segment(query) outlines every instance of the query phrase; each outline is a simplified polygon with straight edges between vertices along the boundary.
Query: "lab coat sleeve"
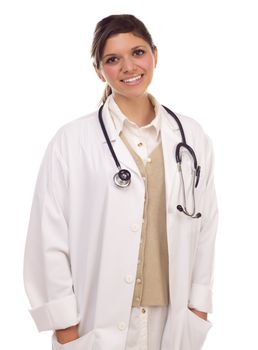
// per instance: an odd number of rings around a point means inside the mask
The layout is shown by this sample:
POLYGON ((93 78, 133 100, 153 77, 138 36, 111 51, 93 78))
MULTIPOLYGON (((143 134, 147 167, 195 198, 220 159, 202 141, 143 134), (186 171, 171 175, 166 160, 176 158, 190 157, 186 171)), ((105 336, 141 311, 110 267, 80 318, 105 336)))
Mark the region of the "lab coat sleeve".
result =
POLYGON ((215 237, 216 237, 218 217, 217 202, 214 184, 214 160, 213 149, 211 141, 207 136, 204 149, 206 153, 205 170, 206 175, 204 179, 205 183, 204 194, 204 203, 202 211, 201 226, 197 248, 193 269, 192 280, 189 302, 188 306, 197 310, 209 313, 213 311, 212 300, 213 275, 214 269, 215 237))
POLYGON ((76 300, 73 290, 73 285, 69 257, 67 209, 68 173, 67 167, 54 141, 49 144, 41 165, 35 189, 30 218, 24 257, 24 279, 25 289, 32 307, 30 311, 31 315, 34 320, 39 331, 50 330, 63 329, 79 323, 80 318, 77 309, 76 300))

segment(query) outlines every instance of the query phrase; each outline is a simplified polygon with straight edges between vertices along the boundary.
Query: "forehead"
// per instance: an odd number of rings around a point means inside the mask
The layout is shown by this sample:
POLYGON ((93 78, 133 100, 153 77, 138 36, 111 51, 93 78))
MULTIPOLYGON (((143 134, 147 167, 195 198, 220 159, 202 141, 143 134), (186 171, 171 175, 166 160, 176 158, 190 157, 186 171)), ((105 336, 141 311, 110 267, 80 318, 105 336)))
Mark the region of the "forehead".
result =
POLYGON ((140 46, 148 46, 148 43, 143 39, 134 35, 133 33, 120 33, 109 38, 106 42, 103 53, 105 55, 111 53, 119 53, 121 52, 130 50, 135 47, 140 46))

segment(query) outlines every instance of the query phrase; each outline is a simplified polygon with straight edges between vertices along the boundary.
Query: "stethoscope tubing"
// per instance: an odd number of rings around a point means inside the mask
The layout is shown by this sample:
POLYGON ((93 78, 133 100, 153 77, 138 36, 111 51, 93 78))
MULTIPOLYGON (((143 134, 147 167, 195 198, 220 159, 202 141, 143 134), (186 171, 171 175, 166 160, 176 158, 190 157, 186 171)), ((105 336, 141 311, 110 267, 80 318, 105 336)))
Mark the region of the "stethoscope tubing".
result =
POLYGON ((107 143, 110 151, 118 169, 121 170, 121 166, 120 163, 117 158, 113 148, 111 144, 111 142, 107 133, 106 127, 105 127, 102 116, 102 112, 104 105, 104 103, 99 109, 98 113, 98 117, 101 127, 103 133, 107 143))
MULTIPOLYGON (((181 136, 182 141, 176 146, 175 155, 176 160, 180 174, 181 181, 183 189, 183 196, 184 208, 180 205, 177 206, 177 209, 182 212, 186 215, 193 218, 197 218, 201 217, 201 213, 196 213, 195 206, 195 196, 194 189, 198 186, 200 175, 200 170, 194 150, 187 144, 185 135, 183 127, 179 119, 176 114, 167 107, 162 105, 165 110, 173 117, 177 124, 179 128, 181 136), (182 159, 180 153, 180 148, 185 148, 191 155, 194 165, 194 170, 192 186, 193 209, 191 214, 188 212, 186 202, 186 197, 184 180, 182 171, 181 166, 182 159)), ((120 188, 124 188, 129 186, 131 182, 131 176, 130 172, 126 169, 122 169, 119 161, 117 157, 113 148, 106 129, 102 116, 103 105, 99 109, 98 113, 98 117, 101 128, 115 163, 119 171, 114 175, 113 180, 115 185, 120 188)))

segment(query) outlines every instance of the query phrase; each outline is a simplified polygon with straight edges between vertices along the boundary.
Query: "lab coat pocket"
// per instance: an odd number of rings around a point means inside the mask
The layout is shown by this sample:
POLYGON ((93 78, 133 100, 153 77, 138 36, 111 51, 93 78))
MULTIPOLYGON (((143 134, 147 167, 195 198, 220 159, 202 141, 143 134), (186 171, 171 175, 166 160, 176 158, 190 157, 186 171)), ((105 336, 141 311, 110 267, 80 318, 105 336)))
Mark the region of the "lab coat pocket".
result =
POLYGON ((209 321, 207 321, 198 316, 193 312, 189 309, 187 309, 186 314, 185 320, 184 335, 182 341, 182 345, 181 350, 201 350, 202 347, 206 338, 208 332, 212 326, 212 323, 209 321))
POLYGON ((73 341, 69 342, 65 344, 60 344, 57 340, 57 339, 54 333, 53 335, 52 340, 52 350, 94 350, 94 345, 95 335, 93 330, 88 333, 73 341))

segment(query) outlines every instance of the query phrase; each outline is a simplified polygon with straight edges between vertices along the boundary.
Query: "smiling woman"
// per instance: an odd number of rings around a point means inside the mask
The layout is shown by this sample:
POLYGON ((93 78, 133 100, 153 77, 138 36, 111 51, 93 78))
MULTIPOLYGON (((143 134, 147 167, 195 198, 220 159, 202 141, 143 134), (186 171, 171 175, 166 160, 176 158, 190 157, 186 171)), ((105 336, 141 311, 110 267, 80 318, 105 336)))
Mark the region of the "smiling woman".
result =
MULTIPOLYGON (((146 91, 152 80, 154 70, 157 63, 157 49, 154 44, 151 36, 144 24, 133 16, 129 15, 114 15, 103 19, 96 27, 94 39, 92 45, 92 56, 94 60, 94 66, 98 75, 102 81, 107 83, 102 102, 104 103, 107 97, 112 93, 117 103, 119 98, 120 100, 122 111, 126 112, 125 108, 129 100, 134 99, 133 105, 145 104, 149 106, 148 111, 150 115, 150 119, 144 120, 141 122, 138 118, 138 123, 142 125, 149 123, 154 116, 152 112, 153 108, 150 104, 146 91), (125 97, 130 97, 128 101, 125 97), (128 87, 134 87, 129 90, 128 87)), ((135 121, 132 112, 131 117, 135 121)))
POLYGON ((138 37, 131 33, 122 33, 108 39, 105 46, 103 58, 100 63, 99 68, 96 69, 100 78, 108 83, 111 88, 115 98, 117 101, 121 96, 135 98, 143 96, 152 80, 153 72, 157 62, 157 48, 153 49, 148 45, 144 39, 138 37), (135 87, 131 89, 128 89, 128 85, 129 86, 135 87))
POLYGON ((98 75, 102 81, 107 82, 108 86, 107 88, 109 94, 113 93, 113 97, 117 104, 119 104, 125 114, 127 115, 126 107, 129 100, 132 105, 149 105, 148 119, 146 115, 144 120, 140 120, 137 114, 137 121, 132 114, 130 119, 141 125, 148 124, 154 117, 153 109, 146 92, 148 87, 152 81, 153 73, 157 63, 157 49, 152 47, 143 39, 132 33, 122 33, 111 37, 107 40, 104 48, 103 57, 100 62, 95 68, 98 75))
POLYGON ((213 152, 210 140, 199 125, 193 119, 176 114, 160 104, 148 91, 157 63, 157 50, 147 29, 141 21, 132 15, 112 15, 101 20, 96 26, 92 47, 93 64, 98 77, 107 84, 100 109, 61 128, 50 142, 40 169, 33 202, 26 246, 24 269, 25 286, 32 306, 30 312, 40 331, 53 330, 53 350, 200 350, 212 323, 207 320, 207 313, 212 312, 212 291, 214 250, 217 222, 217 209, 213 178, 213 152))

